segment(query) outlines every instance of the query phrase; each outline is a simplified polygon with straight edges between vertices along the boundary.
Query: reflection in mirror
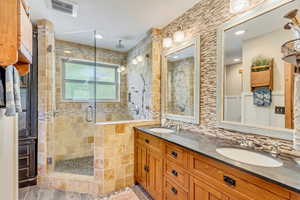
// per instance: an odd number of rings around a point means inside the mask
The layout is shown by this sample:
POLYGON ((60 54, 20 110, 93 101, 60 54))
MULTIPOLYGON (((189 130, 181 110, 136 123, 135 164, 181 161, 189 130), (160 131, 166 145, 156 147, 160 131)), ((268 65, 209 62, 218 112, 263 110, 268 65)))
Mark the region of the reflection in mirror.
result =
POLYGON ((163 90, 163 116, 167 119, 180 121, 197 124, 199 123, 199 99, 200 93, 199 89, 200 85, 200 63, 199 59, 200 51, 200 38, 195 38, 169 50, 164 53, 163 60, 163 72, 162 76, 163 90))
POLYGON ((224 32, 224 81, 223 106, 224 104, 223 120, 256 126, 278 128, 293 128, 292 116, 293 110, 292 104, 293 98, 293 81, 290 75, 290 66, 282 60, 281 46, 287 41, 293 39, 292 31, 286 31, 283 27, 289 21, 282 17, 292 9, 300 7, 300 1, 295 1, 252 19, 229 29, 224 32))
POLYGON ((195 47, 194 45, 188 47, 177 52, 171 54, 167 56, 167 75, 168 79, 167 88, 167 113, 176 115, 193 116, 194 114, 194 77, 195 71, 194 69, 195 61, 194 57, 195 47))

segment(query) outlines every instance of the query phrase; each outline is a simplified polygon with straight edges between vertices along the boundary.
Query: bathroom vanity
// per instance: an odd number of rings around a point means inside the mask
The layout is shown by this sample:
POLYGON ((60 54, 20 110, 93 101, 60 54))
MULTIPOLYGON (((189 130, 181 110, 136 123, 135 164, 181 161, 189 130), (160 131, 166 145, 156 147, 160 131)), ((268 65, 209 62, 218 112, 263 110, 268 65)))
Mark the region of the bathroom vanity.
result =
POLYGON ((228 200, 300 200, 300 167, 289 158, 279 157, 283 165, 279 167, 263 167, 247 164, 229 159, 216 152, 219 147, 230 146, 234 145, 229 141, 222 139, 187 131, 182 131, 170 133, 159 133, 151 131, 152 127, 137 127, 135 130, 135 181, 139 184, 156 200, 228 200))

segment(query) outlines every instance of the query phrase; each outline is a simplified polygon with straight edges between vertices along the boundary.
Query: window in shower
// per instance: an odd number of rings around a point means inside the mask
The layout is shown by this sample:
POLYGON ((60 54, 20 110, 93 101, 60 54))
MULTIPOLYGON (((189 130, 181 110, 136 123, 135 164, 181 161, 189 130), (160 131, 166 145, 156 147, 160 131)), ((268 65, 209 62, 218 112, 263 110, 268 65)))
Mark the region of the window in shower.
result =
POLYGON ((96 75, 95 72, 95 62, 62 59, 63 65, 63 99, 66 101, 89 101, 95 99, 95 85, 96 87, 96 100, 99 102, 116 102, 120 101, 119 73, 117 70, 119 66, 109 64, 97 63, 96 68, 96 75))

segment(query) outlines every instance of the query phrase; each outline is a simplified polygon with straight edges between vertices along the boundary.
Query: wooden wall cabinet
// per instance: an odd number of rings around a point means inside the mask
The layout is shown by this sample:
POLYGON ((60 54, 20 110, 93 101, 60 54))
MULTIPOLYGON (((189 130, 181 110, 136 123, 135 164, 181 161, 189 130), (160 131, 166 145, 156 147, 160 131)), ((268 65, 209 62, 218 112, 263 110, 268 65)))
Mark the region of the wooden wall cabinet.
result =
POLYGON ((148 193, 156 200, 247 200, 300 200, 300 194, 291 191, 278 185, 269 182, 250 174, 224 164, 215 160, 191 151, 179 146, 136 130, 135 135, 135 179, 137 183, 141 184, 148 193), (163 193, 163 196, 158 194, 163 193))
POLYGON ((15 65, 22 75, 26 74, 29 70, 29 66, 32 62, 32 26, 27 6, 23 2, 23 0, 5 0, 0 2, 0 47, 0 66, 4 66, 15 65))

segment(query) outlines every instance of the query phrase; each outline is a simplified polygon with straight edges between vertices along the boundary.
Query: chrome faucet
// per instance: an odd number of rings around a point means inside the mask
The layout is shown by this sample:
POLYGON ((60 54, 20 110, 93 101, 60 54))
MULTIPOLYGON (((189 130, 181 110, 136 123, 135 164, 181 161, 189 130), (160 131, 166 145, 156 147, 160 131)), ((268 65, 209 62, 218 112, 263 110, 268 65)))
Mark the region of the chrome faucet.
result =
POLYGON ((280 154, 280 148, 278 143, 276 142, 271 142, 272 146, 271 144, 270 152, 273 157, 278 157, 280 154))

